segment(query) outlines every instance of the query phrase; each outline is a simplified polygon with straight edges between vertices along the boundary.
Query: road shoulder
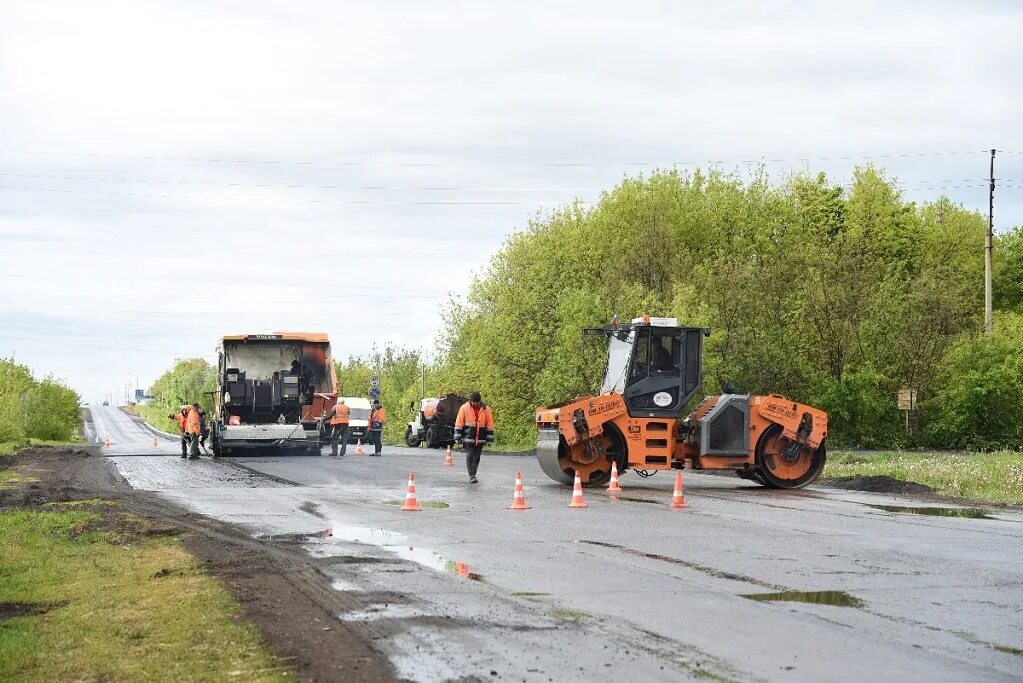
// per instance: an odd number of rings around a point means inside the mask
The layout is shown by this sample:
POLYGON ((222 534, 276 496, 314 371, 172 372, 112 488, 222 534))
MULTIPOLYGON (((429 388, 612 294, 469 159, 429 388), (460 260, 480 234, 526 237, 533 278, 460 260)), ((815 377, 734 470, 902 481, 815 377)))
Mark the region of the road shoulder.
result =
MULTIPOLYGON (((48 515, 54 510, 89 508, 95 514, 98 533, 118 534, 126 553, 145 547, 153 537, 185 556, 197 575, 216 577, 230 595, 228 601, 237 613, 230 621, 260 632, 245 647, 264 651, 253 654, 261 662, 259 676, 246 674, 245 680, 274 680, 288 673, 301 680, 362 681, 395 681, 390 663, 370 646, 375 633, 361 625, 341 623, 334 616, 347 609, 345 593, 334 590, 305 553, 284 546, 264 544, 227 524, 184 511, 151 494, 132 490, 92 448, 26 448, 16 456, 0 458, 0 469, 9 472, 7 487, 0 489, 0 514, 12 522, 19 515, 48 515), (259 634, 272 652, 272 657, 263 648, 259 634)), ((211 663, 226 662, 238 653, 208 652, 211 663)), ((8 627, 8 641, 13 648, 32 646, 28 640, 19 641, 8 627)), ((0 642, 5 625, 26 623, 24 617, 8 620, 0 616, 0 642)), ((48 618, 59 618, 60 609, 54 609, 48 618)), ((186 639, 179 646, 194 648, 186 639)), ((172 676, 168 678, 188 680, 189 676, 172 676)), ((201 657, 201 649, 188 654, 201 657)))

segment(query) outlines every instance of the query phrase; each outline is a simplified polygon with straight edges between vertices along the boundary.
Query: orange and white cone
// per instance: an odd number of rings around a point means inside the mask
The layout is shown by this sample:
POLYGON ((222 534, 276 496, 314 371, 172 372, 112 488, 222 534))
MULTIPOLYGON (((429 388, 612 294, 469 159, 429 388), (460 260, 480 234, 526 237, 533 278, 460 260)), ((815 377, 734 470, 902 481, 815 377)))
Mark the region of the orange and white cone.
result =
POLYGON ((680 470, 676 475, 673 494, 670 507, 674 509, 683 509, 687 507, 684 494, 683 481, 682 474, 680 470))
POLYGON ((103 446, 109 448, 111 445, 109 436, 108 434, 105 438, 103 446))
POLYGON ((588 507, 587 503, 584 501, 582 491, 582 483, 578 471, 576 471, 573 489, 573 495, 572 500, 568 507, 573 508, 584 508, 588 507))
POLYGON ((515 484, 512 505, 507 509, 514 510, 523 510, 530 509, 530 507, 526 502, 524 495, 522 480, 520 472, 516 472, 515 484))
POLYGON ((414 482, 414 473, 409 473, 406 496, 404 505, 399 509, 402 511, 421 511, 421 508, 417 500, 414 482))
POLYGON ((354 452, 355 455, 363 455, 365 454, 364 449, 361 443, 361 439, 357 439, 357 443, 356 448, 354 452))
POLYGON ((615 494, 619 493, 623 490, 620 485, 617 466, 616 462, 612 461, 611 477, 610 482, 606 492, 610 494, 615 494))
POLYGON ((443 465, 448 467, 453 466, 452 451, 451 447, 452 446, 448 445, 445 458, 443 465))
POLYGON ((153 442, 152 445, 154 448, 158 447, 158 441, 156 436, 154 434, 153 438, 153 442))

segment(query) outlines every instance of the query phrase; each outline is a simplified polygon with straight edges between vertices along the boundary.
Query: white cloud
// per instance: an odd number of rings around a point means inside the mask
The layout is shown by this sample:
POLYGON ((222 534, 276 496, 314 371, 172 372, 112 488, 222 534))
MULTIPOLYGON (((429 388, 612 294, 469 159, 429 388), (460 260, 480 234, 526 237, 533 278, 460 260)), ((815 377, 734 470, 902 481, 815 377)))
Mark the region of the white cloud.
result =
MULTIPOLYGON (((1013 3, 825 4, 812 8, 786 3, 496 3, 70 2, 7 3, 0 11, 0 150, 0 164, 0 283, 9 297, 0 306, 0 354, 15 352, 41 371, 52 369, 88 394, 133 372, 150 381, 176 355, 209 353, 223 332, 301 327, 332 332, 340 354, 362 353, 389 340, 419 346, 439 327, 438 309, 449 292, 460 295, 510 232, 524 227, 535 211, 580 197, 591 201, 626 174, 676 162, 721 160, 726 168, 748 168, 744 160, 769 159, 772 173, 808 167, 842 179, 860 159, 797 160, 806 157, 873 156, 906 184, 910 198, 930 198, 918 180, 956 180, 938 188, 974 209, 986 208, 986 190, 962 181, 986 174, 984 154, 880 157, 904 152, 975 151, 994 146, 1023 151, 1018 128, 1023 13, 1013 3)), ((999 191, 995 222, 1003 228, 1023 221, 1023 188, 999 191)), ((1023 155, 999 157, 999 177, 1023 179, 1023 155)))

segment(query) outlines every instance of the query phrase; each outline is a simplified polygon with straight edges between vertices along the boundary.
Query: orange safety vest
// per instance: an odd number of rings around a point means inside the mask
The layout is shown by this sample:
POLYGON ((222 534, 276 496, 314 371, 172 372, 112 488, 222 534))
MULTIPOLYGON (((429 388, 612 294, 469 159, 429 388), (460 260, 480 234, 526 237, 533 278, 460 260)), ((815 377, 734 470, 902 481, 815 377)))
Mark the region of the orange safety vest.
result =
POLYGON ((368 429, 373 430, 373 424, 378 421, 381 425, 381 429, 386 422, 387 418, 386 410, 382 406, 380 406, 371 413, 369 420, 368 429))
POLYGON ((471 403, 465 403, 460 408, 455 423, 455 431, 463 431, 463 441, 475 445, 488 442, 492 435, 494 425, 491 409, 485 404, 480 404, 478 408, 474 408, 471 403))
POLYGON ((172 416, 178 424, 179 430, 183 433, 185 430, 186 416, 180 412, 172 416))
POLYGON ((334 425, 344 424, 345 425, 349 424, 350 409, 347 405, 338 403, 334 407, 329 424, 334 425))
POLYGON ((187 414, 185 422, 185 432, 192 434, 201 434, 201 422, 198 410, 192 409, 187 414))

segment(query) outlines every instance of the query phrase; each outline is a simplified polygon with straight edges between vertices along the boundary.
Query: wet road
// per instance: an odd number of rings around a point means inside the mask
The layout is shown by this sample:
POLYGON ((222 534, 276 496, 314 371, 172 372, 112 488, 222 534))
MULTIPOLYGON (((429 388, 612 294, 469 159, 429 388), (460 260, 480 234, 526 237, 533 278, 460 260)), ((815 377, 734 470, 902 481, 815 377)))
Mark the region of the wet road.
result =
POLYGON ((799 492, 772 492, 729 477, 686 475, 687 511, 669 510, 672 476, 662 473, 646 481, 629 472, 622 477, 623 495, 616 502, 598 490, 586 490, 587 509, 567 509, 571 491, 548 481, 532 458, 484 455, 479 485, 470 486, 457 453, 454 467, 444 467, 442 451, 386 447, 384 457, 293 457, 183 461, 176 457, 176 442, 158 441, 115 408, 94 407, 93 415, 99 435, 111 434, 110 462, 135 487, 152 491, 193 510, 240 525, 269 542, 291 534, 333 534, 304 541, 309 554, 335 560, 324 567, 338 589, 365 596, 364 607, 337 617, 373 623, 380 636, 378 643, 404 677, 425 681, 476 677, 492 680, 674 680, 709 677, 724 680, 1021 680, 1023 668, 1023 515, 989 510, 988 518, 929 516, 875 506, 933 507, 908 498, 812 488, 799 492), (419 500, 447 504, 415 513, 400 512, 408 471, 415 471, 419 500), (522 470, 530 511, 510 511, 515 470, 522 470))

